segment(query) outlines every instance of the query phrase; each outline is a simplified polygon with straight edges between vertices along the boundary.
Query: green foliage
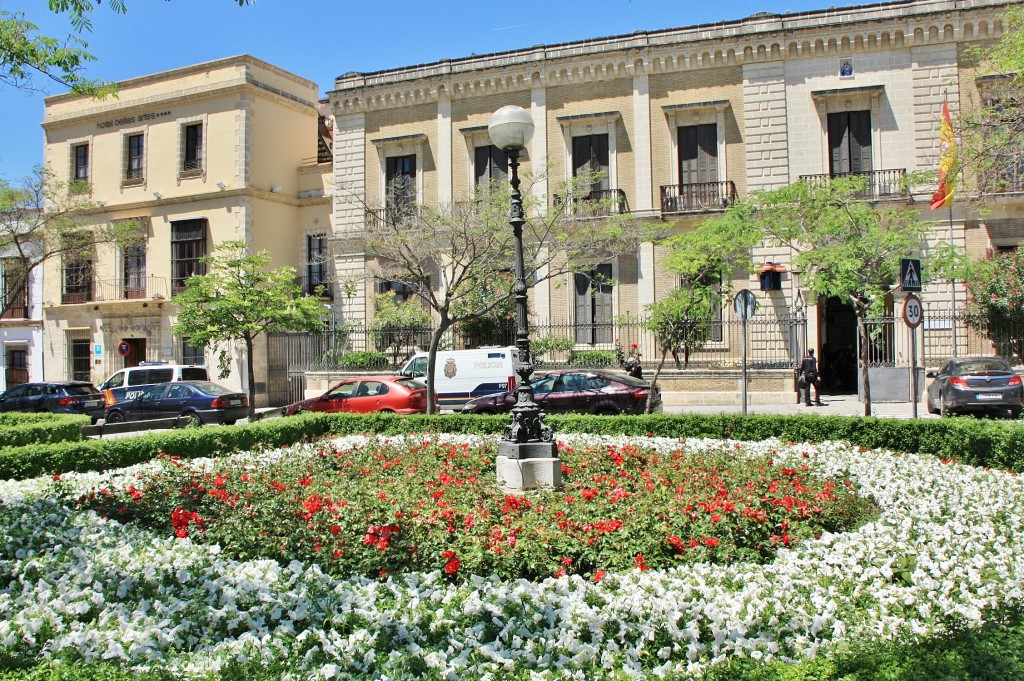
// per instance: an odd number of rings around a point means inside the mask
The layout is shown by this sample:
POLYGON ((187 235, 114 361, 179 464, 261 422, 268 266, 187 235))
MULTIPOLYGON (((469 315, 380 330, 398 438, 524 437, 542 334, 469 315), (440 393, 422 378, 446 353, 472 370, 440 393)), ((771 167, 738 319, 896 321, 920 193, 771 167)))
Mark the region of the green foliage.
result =
MULTIPOLYGON (((271 251, 249 252, 243 241, 229 241, 217 246, 214 255, 200 259, 208 269, 208 274, 188 277, 184 290, 173 297, 172 302, 178 307, 177 320, 171 332, 180 336, 189 336, 193 345, 212 345, 244 341, 246 360, 252 357, 254 338, 263 333, 302 330, 314 331, 322 329, 324 309, 317 297, 303 295, 301 287, 295 283, 295 269, 287 266, 268 271, 271 260, 271 251)), ((247 360, 250 418, 255 410, 255 380, 252 362, 247 360)))
POLYGON ((342 369, 353 370, 372 370, 385 369, 388 365, 388 358, 384 353, 368 351, 354 351, 345 354, 338 358, 337 363, 338 367, 342 369))
POLYGON ((619 363, 616 354, 614 350, 574 350, 570 352, 569 365, 575 367, 601 367, 618 366, 619 363))
POLYGON ((422 307, 417 298, 412 298, 400 303, 389 293, 374 295, 374 313, 371 337, 375 346, 379 352, 392 355, 393 361, 397 362, 399 358, 407 355, 412 348, 420 346, 429 335, 431 320, 429 312, 422 307))
POLYGON ((499 271, 487 275, 463 298, 456 300, 451 309, 455 315, 466 318, 457 325, 468 348, 490 345, 506 345, 513 336, 515 331, 516 306, 514 298, 508 296, 514 281, 514 276, 508 271, 499 271), (500 301, 491 306, 494 300, 500 301), (478 310, 487 310, 481 314, 478 310))
MULTIPOLYGON (((669 351, 675 355, 680 351, 684 354, 682 368, 687 368, 690 355, 703 347, 711 337, 711 327, 717 307, 720 303, 719 288, 698 284, 674 289, 666 296, 646 307, 649 315, 643 326, 653 334, 662 354, 662 361, 669 351)), ((678 355, 675 361, 679 369, 678 355)))
POLYGON ((554 359, 547 356, 549 355, 567 353, 571 352, 575 346, 575 340, 571 337, 549 334, 531 341, 531 351, 534 361, 541 361, 545 359, 554 359))
POLYGON ((988 336, 999 340, 998 352, 1008 357, 1024 357, 1024 251, 1017 250, 1012 252, 998 254, 994 258, 973 263, 965 280, 970 302, 968 321, 975 327, 985 329, 988 336))
POLYGON ((4 413, 1 417, 40 417, 38 418, 0 418, 0 440, 6 447, 82 440, 81 428, 91 422, 88 416, 69 415, 4 413))

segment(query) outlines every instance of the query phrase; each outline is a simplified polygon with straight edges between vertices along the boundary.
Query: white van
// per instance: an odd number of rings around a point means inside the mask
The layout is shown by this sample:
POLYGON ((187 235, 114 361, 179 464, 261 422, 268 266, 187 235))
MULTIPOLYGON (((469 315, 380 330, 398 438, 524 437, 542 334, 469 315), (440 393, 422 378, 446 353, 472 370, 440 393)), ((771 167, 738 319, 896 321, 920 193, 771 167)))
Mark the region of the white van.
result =
POLYGON ((142 361, 138 366, 125 368, 116 372, 98 387, 104 395, 107 406, 133 399, 155 384, 180 381, 209 381, 209 375, 206 366, 172 364, 162 361, 142 361))
MULTIPOLYGON (((434 373, 434 385, 439 408, 458 410, 469 400, 480 396, 514 390, 516 383, 515 365, 520 354, 516 347, 482 347, 470 350, 438 351, 435 366, 440 369, 434 373)), ((400 373, 412 377, 426 377, 428 373, 428 353, 422 352, 416 354, 406 362, 400 373)))

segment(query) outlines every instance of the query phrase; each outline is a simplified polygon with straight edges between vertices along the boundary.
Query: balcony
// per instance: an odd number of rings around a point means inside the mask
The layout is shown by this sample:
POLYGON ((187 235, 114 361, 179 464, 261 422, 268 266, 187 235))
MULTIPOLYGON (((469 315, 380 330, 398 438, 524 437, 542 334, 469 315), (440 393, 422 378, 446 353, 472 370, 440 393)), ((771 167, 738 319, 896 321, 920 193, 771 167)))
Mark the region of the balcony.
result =
POLYGON ((624 190, 618 189, 598 189, 590 191, 587 195, 555 195, 554 200, 554 206, 567 205, 566 213, 576 217, 601 217, 616 214, 623 214, 629 212, 628 202, 624 190))
POLYGON ((737 194, 734 182, 730 180, 723 181, 667 185, 661 186, 661 210, 663 214, 722 210, 732 205, 737 198, 737 194))
POLYGON ((367 226, 371 226, 378 229, 385 226, 395 226, 410 222, 418 216, 419 210, 415 204, 399 204, 377 209, 367 209, 365 213, 365 218, 367 226))
POLYGON ((99 280, 94 282, 95 296, 92 300, 99 302, 112 302, 132 300, 165 299, 169 298, 169 290, 168 281, 165 277, 147 276, 130 276, 115 279, 99 280))
POLYGON ((867 177, 867 188, 857 193, 856 197, 865 200, 873 200, 903 198, 909 198, 909 191, 905 184, 906 174, 906 169, 886 169, 851 173, 841 173, 810 175, 801 175, 800 179, 807 182, 811 187, 824 185, 834 178, 867 177))

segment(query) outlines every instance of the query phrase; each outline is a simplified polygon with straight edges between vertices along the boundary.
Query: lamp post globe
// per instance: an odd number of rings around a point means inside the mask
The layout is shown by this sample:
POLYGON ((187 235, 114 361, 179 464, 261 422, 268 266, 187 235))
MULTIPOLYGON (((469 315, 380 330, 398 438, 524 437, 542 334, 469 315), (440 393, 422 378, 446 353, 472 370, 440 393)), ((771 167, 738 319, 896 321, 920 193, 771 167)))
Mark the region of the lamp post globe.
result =
POLYGON ((529 288, 526 281, 523 240, 523 227, 525 223, 518 171, 520 154, 532 138, 535 126, 529 113, 523 108, 511 105, 502 107, 491 116, 488 127, 492 143, 507 154, 509 161, 511 191, 509 224, 513 227, 515 258, 515 280, 512 290, 516 304, 516 343, 519 355, 515 370, 520 379, 516 388, 516 403, 512 410, 512 421, 505 428, 499 446, 497 461, 499 482, 510 488, 526 488, 540 486, 561 487, 561 467, 551 428, 544 424, 544 415, 534 400, 533 388, 530 379, 534 369, 530 346, 527 305, 529 288))

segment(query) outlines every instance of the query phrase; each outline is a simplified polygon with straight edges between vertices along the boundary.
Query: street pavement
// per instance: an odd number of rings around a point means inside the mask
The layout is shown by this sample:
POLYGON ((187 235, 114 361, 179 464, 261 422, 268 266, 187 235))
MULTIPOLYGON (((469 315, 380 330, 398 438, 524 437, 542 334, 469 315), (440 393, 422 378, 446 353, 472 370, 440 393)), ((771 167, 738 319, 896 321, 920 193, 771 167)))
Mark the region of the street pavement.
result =
MULTIPOLYGON (((747 414, 780 414, 784 415, 805 414, 864 416, 864 405, 859 400, 857 394, 822 395, 823 406, 806 407, 801 401, 798 405, 795 398, 768 404, 748 404, 747 414)), ((724 413, 742 413, 741 404, 719 404, 691 405, 665 405, 664 413, 674 414, 689 413, 713 414, 724 413)), ((873 402, 871 412, 873 417, 894 418, 913 418, 913 403, 908 402, 873 402)), ((918 406, 917 413, 918 418, 940 418, 928 413, 926 404, 922 401, 918 406)))

